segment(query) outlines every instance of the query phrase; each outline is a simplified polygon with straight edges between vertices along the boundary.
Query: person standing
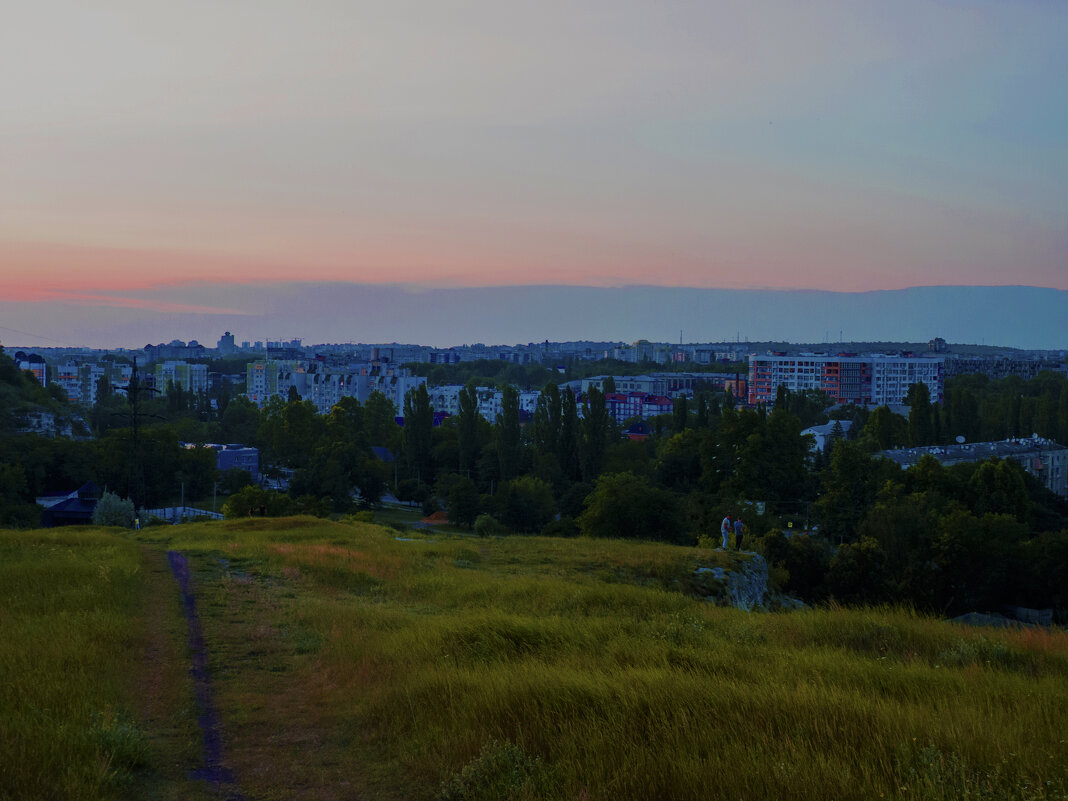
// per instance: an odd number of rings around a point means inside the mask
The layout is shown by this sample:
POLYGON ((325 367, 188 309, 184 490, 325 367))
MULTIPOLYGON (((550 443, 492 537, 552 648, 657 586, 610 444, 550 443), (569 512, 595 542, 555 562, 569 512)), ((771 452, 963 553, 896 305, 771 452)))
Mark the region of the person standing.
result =
POLYGON ((743 522, 741 518, 736 518, 733 525, 735 536, 735 549, 741 550, 744 528, 743 522))
POLYGON ((726 515, 721 524, 722 549, 728 549, 728 543, 731 530, 731 515, 726 515))

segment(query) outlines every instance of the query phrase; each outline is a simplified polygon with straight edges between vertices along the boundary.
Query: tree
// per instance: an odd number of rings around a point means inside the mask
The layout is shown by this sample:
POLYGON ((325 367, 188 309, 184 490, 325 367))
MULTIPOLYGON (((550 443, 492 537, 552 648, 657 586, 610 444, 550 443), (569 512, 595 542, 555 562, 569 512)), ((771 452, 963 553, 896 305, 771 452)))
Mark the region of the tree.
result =
POLYGON ((397 411, 394 403, 382 393, 376 390, 370 394, 364 405, 364 415, 368 440, 371 445, 387 447, 393 449, 397 448, 400 432, 395 419, 397 411))
POLYGON ((553 517, 554 509, 552 486, 547 482, 533 476, 522 476, 503 483, 496 498, 500 520, 513 531, 532 533, 540 531, 553 517))
POLYGON ((251 475, 248 471, 238 467, 231 467, 220 474, 219 484, 218 489, 228 495, 239 491, 245 487, 253 484, 251 475))
POLYGON ((315 406, 311 401, 299 401, 283 402, 275 395, 265 404, 257 436, 271 461, 277 461, 294 468, 306 467, 325 432, 325 420, 319 415, 315 406))
POLYGON ((477 394, 474 385, 470 383, 459 392, 458 403, 459 407, 457 431, 458 437, 458 466, 461 473, 469 477, 476 466, 480 449, 478 425, 480 417, 477 394))
POLYGON ((658 450, 656 477, 659 482, 670 489, 682 492, 688 492, 696 489, 700 476, 700 450, 704 432, 694 429, 688 429, 671 437, 662 443, 658 450))
POLYGON ((180 448, 178 460, 178 480, 180 484, 184 484, 184 493, 187 498, 202 498, 211 494, 216 480, 218 476, 216 451, 202 446, 193 448, 180 448))
POLYGON ((447 516, 450 523, 471 529, 479 513, 479 495, 477 486, 473 480, 465 476, 461 476, 453 482, 449 490, 446 505, 447 516))
POLYGON ((328 438, 331 442, 342 442, 350 444, 362 449, 368 446, 364 409, 356 398, 351 396, 341 398, 331 409, 326 419, 326 431, 328 438))
POLYGON ((902 484, 888 483, 878 494, 877 501, 867 510, 857 530, 859 540, 869 536, 878 543, 879 549, 885 556, 885 578, 890 598, 908 601, 926 609, 935 609, 937 596, 937 576, 932 550, 941 517, 957 507, 938 492, 922 492, 906 493, 902 484))
POLYGON ((267 516, 275 517, 293 514, 296 510, 296 506, 288 495, 268 491, 255 486, 249 486, 234 494, 223 506, 223 514, 228 519, 237 519, 246 517, 267 516))
POLYGON ((910 385, 906 398, 906 403, 910 408, 908 420, 908 429, 910 444, 914 446, 920 446, 934 444, 934 421, 929 389, 925 383, 918 382, 910 385))
POLYGON ((673 420, 672 425, 673 431, 677 434, 687 429, 689 416, 688 407, 688 399, 684 396, 678 396, 673 403, 673 420))
POLYGON ((685 542, 691 539, 681 528, 678 505, 674 495, 668 491, 654 487, 648 480, 631 473, 615 473, 599 476, 593 491, 586 500, 586 508, 577 520, 583 535, 592 537, 659 540, 671 542, 685 542))
POLYGON ((405 451, 409 468, 412 474, 421 481, 430 482, 433 478, 433 466, 431 456, 431 450, 433 434, 433 412, 425 383, 407 392, 404 403, 404 435, 405 451))
POLYGON ((28 487, 24 468, 20 465, 4 463, 0 458, 0 526, 14 528, 33 527, 40 523, 40 507, 26 499, 28 487))
POLYGON ((533 418, 533 439, 535 448, 539 453, 557 455, 558 451, 562 412, 561 399, 558 386, 554 382, 550 382, 545 385, 538 399, 533 418))
POLYGON ((591 484, 601 472, 614 423, 607 411, 605 394, 592 385, 588 390, 583 418, 580 425, 581 431, 579 461, 583 480, 591 484))
POLYGON ((833 425, 830 432, 825 449, 831 449, 836 442, 844 440, 845 436, 844 430, 840 420, 836 420, 833 425))
POLYGON ((260 412, 254 403, 244 396, 238 396, 228 403, 221 419, 221 425, 222 441, 232 443, 252 444, 257 442, 257 432, 260 422, 260 412))
POLYGON ((395 491, 397 500, 406 504, 421 504, 430 496, 430 490, 428 486, 417 479, 411 478, 406 479, 401 479, 398 483, 395 491))
POLYGON ((710 412, 708 403, 708 399, 705 393, 701 391, 696 398, 696 409, 694 426, 698 429, 707 429, 710 425, 710 412))
POLYGON ((1032 506, 1025 483, 1023 469, 1015 461, 994 459, 981 463, 973 474, 969 482, 969 488, 973 494, 972 508, 976 514, 1007 514, 1013 516, 1018 522, 1026 522, 1029 518, 1032 506))
POLYGON ((861 435, 871 443, 873 450, 886 450, 902 446, 906 443, 908 436, 908 425, 906 419, 894 413, 888 406, 884 405, 873 410, 869 416, 861 435))
MULTIPOLYGON (((765 419, 756 411, 744 408, 738 411, 729 408, 724 410, 716 435, 705 439, 701 448, 702 482, 706 490, 714 493, 726 482, 734 480, 740 466, 742 454, 750 437, 758 436, 765 425, 765 419)), ((735 488, 745 481, 735 480, 735 488)))
POLYGON ((476 519, 473 526, 474 533, 481 537, 495 536, 505 532, 500 523, 492 515, 486 514, 480 514, 476 519))
POLYGON ((863 536, 858 542, 840 544, 831 559, 826 579, 830 596, 839 602, 853 604, 878 604, 888 600, 886 584, 886 557, 875 538, 863 536))
POLYGON ((502 410, 497 421, 497 448, 500 468, 499 477, 501 481, 506 481, 516 476, 519 471, 520 446, 519 399, 518 389, 511 385, 506 385, 502 391, 502 410))
POLYGON ((935 583, 937 587, 936 607, 954 615, 967 611, 986 611, 998 609, 1001 604, 1013 600, 1005 594, 1012 553, 1017 543, 1026 537, 1026 529, 1009 515, 987 514, 979 516, 960 509, 950 512, 940 519, 931 549, 932 559, 937 568, 935 583))
POLYGON ((798 534, 788 538, 780 531, 775 531, 765 536, 760 544, 764 556, 770 566, 784 570, 788 576, 782 589, 808 602, 822 601, 826 594, 825 582, 830 558, 830 549, 824 539, 798 534))
POLYGON ((92 516, 93 525, 108 526, 117 526, 127 528, 133 528, 135 520, 135 513, 133 501, 124 499, 113 493, 105 491, 94 509, 92 516))
POLYGON ((572 389, 568 386, 562 394, 561 403, 561 416, 557 457, 566 480, 573 481, 580 479, 579 452, 579 420, 577 412, 577 403, 572 389))
POLYGON ((900 472, 896 465, 886 460, 879 460, 879 466, 855 444, 840 440, 833 448, 829 466, 821 476, 822 492, 815 504, 815 511, 820 522, 821 533, 831 541, 845 542, 855 540, 858 528, 882 483, 885 476, 900 472))
POLYGON ((807 438, 802 437, 800 420, 790 412, 776 409, 765 419, 758 417, 751 434, 737 446, 734 471, 724 484, 724 489, 735 497, 766 501, 772 509, 787 502, 797 512, 809 495, 809 482, 806 468, 809 446, 807 438))

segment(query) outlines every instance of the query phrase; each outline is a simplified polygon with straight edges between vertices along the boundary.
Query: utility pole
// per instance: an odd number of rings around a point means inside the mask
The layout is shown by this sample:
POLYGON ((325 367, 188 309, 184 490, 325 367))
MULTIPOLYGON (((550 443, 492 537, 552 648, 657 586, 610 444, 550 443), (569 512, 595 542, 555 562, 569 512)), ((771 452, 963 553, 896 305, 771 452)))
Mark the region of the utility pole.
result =
POLYGON ((159 420, 165 419, 157 415, 142 413, 140 403, 142 392, 158 393, 157 389, 145 386, 139 380, 136 356, 134 357, 130 381, 125 387, 117 384, 116 388, 126 390, 129 412, 114 412, 115 415, 129 418, 131 431, 130 480, 128 489, 136 509, 144 509, 146 502, 145 493, 144 466, 142 460, 140 437, 140 422, 143 416, 159 420))

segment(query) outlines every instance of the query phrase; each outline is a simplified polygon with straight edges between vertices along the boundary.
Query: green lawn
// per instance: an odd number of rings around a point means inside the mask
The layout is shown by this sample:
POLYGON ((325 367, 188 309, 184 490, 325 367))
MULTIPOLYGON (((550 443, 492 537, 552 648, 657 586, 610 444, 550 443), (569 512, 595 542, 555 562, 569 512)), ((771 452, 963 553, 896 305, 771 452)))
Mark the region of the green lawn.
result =
POLYGON ((441 798, 680 799, 973 798, 1064 799, 1068 793, 1068 634, 1054 630, 1002 631, 963 628, 901 610, 808 610, 790 613, 747 613, 695 599, 694 568, 741 557, 659 544, 515 537, 483 540, 441 531, 403 534, 375 525, 298 518, 242 520, 158 528, 129 535, 85 530, 60 534, 62 559, 48 550, 49 533, 0 533, 0 635, 0 682, 23 682, 0 706, 0 734, 0 766, 21 754, 19 771, 0 774, 1 797, 131 797, 129 788, 160 798, 182 798, 197 760, 184 639, 173 578, 158 569, 167 549, 178 549, 190 558, 224 736, 223 754, 242 794, 253 799, 426 799, 441 798), (83 619, 90 607, 108 620, 59 650, 51 620, 83 619), (81 775, 83 792, 17 793, 20 787, 49 788, 48 776, 81 775), (49 700, 57 689, 26 674, 31 663, 55 682, 72 670, 84 680, 63 689, 64 703, 49 700), (151 676, 163 669, 164 699, 145 706, 146 682, 123 680, 124 672, 151 676), (46 747, 58 729, 83 746, 59 751, 46 747), (50 718, 35 717, 29 707, 52 709, 50 718))

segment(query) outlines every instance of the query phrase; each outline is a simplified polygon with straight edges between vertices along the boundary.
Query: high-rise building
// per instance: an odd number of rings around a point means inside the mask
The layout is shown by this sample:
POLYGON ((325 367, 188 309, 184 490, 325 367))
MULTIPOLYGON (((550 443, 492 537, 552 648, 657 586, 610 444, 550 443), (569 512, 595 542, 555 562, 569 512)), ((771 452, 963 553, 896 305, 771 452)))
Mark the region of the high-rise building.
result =
POLYGON ((229 355, 237 352, 237 348, 234 335, 227 330, 218 341, 217 349, 220 355, 229 355))
POLYGON ((184 391, 198 393, 208 391, 208 373, 206 364, 193 364, 182 361, 166 361, 156 366, 155 377, 155 386, 165 395, 170 382, 175 386, 180 386, 184 391))
POLYGON ((779 386, 785 386, 789 391, 821 390, 839 403, 855 403, 861 405, 903 405, 909 388, 914 383, 926 383, 932 401, 941 401, 943 397, 943 358, 932 357, 841 354, 833 355, 801 354, 750 355, 748 400, 750 404, 773 402, 779 386))

